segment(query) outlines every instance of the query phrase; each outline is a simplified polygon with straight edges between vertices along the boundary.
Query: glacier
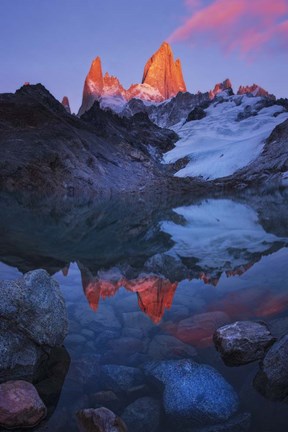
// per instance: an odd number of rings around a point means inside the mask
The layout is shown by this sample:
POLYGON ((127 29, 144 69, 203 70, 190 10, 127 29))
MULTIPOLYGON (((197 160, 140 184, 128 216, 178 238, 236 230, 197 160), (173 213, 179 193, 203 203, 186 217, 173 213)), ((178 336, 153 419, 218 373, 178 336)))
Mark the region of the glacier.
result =
POLYGON ((288 119, 288 114, 281 105, 274 104, 266 107, 265 98, 245 95, 230 96, 221 93, 205 111, 207 115, 204 119, 187 122, 183 120, 171 128, 180 136, 175 148, 163 155, 163 163, 173 163, 184 158, 189 160, 185 167, 176 172, 175 177, 200 177, 206 180, 211 180, 231 175, 240 169, 246 166, 258 157, 264 147, 265 141, 276 126, 288 119), (242 116, 240 121, 238 115, 242 116))

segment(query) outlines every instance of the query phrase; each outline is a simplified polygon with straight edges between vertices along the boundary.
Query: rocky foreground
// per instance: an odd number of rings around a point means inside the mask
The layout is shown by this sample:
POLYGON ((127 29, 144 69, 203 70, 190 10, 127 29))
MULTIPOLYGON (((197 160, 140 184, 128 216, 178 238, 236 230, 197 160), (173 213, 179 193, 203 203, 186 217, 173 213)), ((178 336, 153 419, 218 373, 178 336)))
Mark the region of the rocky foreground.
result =
MULTIPOLYGON (((63 415, 49 419, 57 402, 65 376, 59 376, 59 372, 63 371, 63 360, 56 359, 50 347, 62 344, 67 330, 65 311, 58 309, 64 306, 58 285, 43 270, 27 273, 18 281, 4 282, 0 285, 1 297, 1 316, 8 316, 13 312, 17 317, 17 326, 3 333, 0 343, 0 381, 0 426, 6 428, 22 428, 34 427, 44 420, 38 430, 64 430, 68 423, 73 431, 77 425, 79 432, 97 431, 106 432, 157 432, 164 424, 167 431, 204 432, 244 432, 250 430, 251 414, 244 410, 233 384, 217 370, 200 359, 199 352, 188 341, 182 342, 172 335, 162 334, 155 335, 153 324, 139 313, 129 312, 124 314, 125 322, 120 339, 116 338, 122 327, 108 304, 105 325, 101 327, 101 317, 83 310, 70 322, 71 332, 64 342, 70 345, 77 354, 73 359, 67 380, 71 383, 75 398, 71 407, 74 418, 63 415), (43 376, 43 365, 35 364, 33 376, 28 377, 23 364, 29 360, 28 352, 37 338, 37 347, 51 361, 43 376), (21 351, 9 344, 11 334, 21 341, 21 351), (85 342, 93 346, 93 352, 82 354, 85 342), (72 333, 77 321, 83 326, 81 334, 72 333), (123 357, 114 362, 121 348, 123 357), (104 344, 106 348, 104 353, 98 348, 104 344), (23 298, 13 294, 21 291, 23 298), (7 369, 7 358, 10 362, 7 369), (11 292, 7 292, 8 284, 11 292)), ((260 360, 258 371, 253 382, 255 388, 267 399, 286 402, 288 394, 288 380, 287 365, 288 351, 287 322, 280 331, 272 324, 268 326, 262 322, 240 321, 230 324, 228 317, 220 319, 216 312, 209 312, 209 317, 188 325, 187 332, 206 328, 210 334, 214 327, 214 342, 224 361, 231 366, 239 366, 260 360)))

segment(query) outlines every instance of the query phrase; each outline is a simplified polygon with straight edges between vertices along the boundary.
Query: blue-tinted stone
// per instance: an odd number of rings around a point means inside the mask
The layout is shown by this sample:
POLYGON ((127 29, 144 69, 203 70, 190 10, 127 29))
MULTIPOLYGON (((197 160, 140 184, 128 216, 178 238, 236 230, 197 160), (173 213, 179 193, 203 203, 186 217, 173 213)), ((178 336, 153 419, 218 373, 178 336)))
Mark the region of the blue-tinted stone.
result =
POLYGON ((178 424, 200 426, 224 422, 232 416, 238 409, 238 397, 230 384, 213 368, 207 365, 202 365, 187 359, 182 360, 176 360, 156 362, 151 362, 145 365, 145 371, 148 376, 164 387, 163 398, 163 403, 165 412, 171 422, 178 424))

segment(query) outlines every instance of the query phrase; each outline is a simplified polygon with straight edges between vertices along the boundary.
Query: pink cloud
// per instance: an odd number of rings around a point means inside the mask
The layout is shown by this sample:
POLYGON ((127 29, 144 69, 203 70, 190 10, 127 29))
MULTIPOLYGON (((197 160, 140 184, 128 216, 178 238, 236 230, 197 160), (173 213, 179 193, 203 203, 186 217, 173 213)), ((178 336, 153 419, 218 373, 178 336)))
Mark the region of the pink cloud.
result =
POLYGON ((248 54, 255 50, 258 51, 264 46, 271 43, 274 48, 283 47, 283 36, 286 41, 285 45, 288 45, 287 41, 288 29, 288 0, 279 0, 275 1, 267 0, 214 0, 208 5, 204 6, 197 0, 185 0, 186 6, 193 7, 190 11, 191 16, 179 27, 171 34, 168 40, 172 42, 191 40, 208 42, 217 43, 224 49, 229 52, 237 50, 244 55, 248 54))

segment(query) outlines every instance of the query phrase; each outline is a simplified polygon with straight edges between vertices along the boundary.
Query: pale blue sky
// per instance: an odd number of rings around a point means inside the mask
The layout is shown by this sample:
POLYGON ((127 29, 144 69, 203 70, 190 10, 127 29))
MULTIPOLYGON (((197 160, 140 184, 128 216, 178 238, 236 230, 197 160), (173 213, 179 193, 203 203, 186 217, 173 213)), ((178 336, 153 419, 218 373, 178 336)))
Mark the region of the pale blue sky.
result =
MULTIPOLYGON (((60 100, 65 94, 69 97, 73 111, 78 111, 81 101, 84 80, 93 58, 100 54, 102 60, 103 70, 117 76, 125 87, 141 81, 144 66, 147 60, 158 48, 193 12, 187 6, 188 0, 105 0, 0 0, 0 48, 1 56, 0 79, 0 92, 13 92, 26 81, 33 83, 42 82, 52 94, 60 100)), ((241 56, 237 50, 228 53, 213 39, 205 38, 204 44, 198 35, 182 41, 172 42, 175 57, 180 57, 188 90, 192 92, 209 90, 216 83, 229 77, 236 88, 241 84, 246 85, 256 82, 278 96, 288 97, 287 75, 288 65, 287 50, 262 50, 256 55, 249 58, 241 56)), ((198 0, 203 6, 218 0, 198 0)))

